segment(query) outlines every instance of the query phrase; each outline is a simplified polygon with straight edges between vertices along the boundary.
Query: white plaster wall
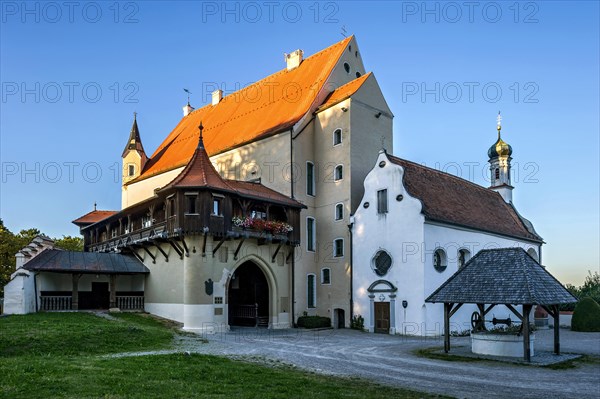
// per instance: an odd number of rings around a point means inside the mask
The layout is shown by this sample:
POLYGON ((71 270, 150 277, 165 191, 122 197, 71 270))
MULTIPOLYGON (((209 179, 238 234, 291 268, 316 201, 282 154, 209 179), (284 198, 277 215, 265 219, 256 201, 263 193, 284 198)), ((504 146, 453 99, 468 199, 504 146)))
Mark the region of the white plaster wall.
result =
POLYGON ((170 182, 182 171, 184 167, 180 167, 145 179, 138 182, 122 186, 122 210, 130 206, 154 196, 154 190, 164 186, 170 182))
MULTIPOLYGON (((420 319, 420 302, 413 299, 422 297, 424 287, 422 263, 418 257, 409 256, 413 250, 412 243, 424 242, 423 231, 424 218, 421 212, 421 202, 408 194, 402 185, 403 169, 398 165, 392 164, 387 158, 386 154, 382 152, 378 157, 373 170, 366 176, 364 184, 364 196, 355 214, 353 230, 353 276, 354 314, 363 316, 365 320, 365 327, 371 330, 373 325, 367 288, 374 282, 381 279, 389 281, 398 288, 396 300, 396 331, 401 334, 404 321, 420 319), (380 249, 386 250, 392 258, 392 265, 386 276, 380 277, 372 269, 372 259, 380 249), (379 215, 377 211, 377 191, 388 188, 388 213, 379 215), (406 310, 401 307, 402 300, 408 300, 409 304, 406 310), (382 161, 387 162, 382 169, 377 165, 382 161), (395 200, 398 194, 404 196, 401 201, 395 200), (365 202, 369 202, 369 208, 364 208, 365 202)), ((380 301, 378 292, 375 296, 375 301, 380 301)), ((389 296, 385 295, 384 301, 389 301, 389 296)))
POLYGON ((17 273, 14 273, 11 280, 4 288, 4 314, 25 314, 35 312, 35 301, 34 274, 22 270, 17 273))

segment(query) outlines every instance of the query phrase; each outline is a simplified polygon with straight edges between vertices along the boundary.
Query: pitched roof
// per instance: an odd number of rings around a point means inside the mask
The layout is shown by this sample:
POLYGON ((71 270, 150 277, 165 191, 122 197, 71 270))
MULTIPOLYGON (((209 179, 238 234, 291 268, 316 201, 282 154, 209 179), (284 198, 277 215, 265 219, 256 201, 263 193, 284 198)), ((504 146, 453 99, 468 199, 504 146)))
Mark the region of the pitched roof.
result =
POLYGON ((577 302, 576 298, 542 266, 538 263, 522 248, 485 249, 478 253, 427 298, 425 302, 443 303, 524 304, 530 304, 551 305, 577 302))
POLYGON ((391 162, 401 166, 405 170, 403 183, 410 195, 422 201, 423 208, 422 212, 428 220, 441 222, 532 241, 541 242, 542 238, 526 226, 511 204, 506 203, 498 193, 475 184, 464 179, 393 156, 387 155, 391 162))
MULTIPOLYGON (((178 175, 161 190, 163 190, 175 187, 201 187, 218 189, 228 191, 234 191, 232 187, 225 181, 215 169, 206 152, 203 141, 203 135, 201 132, 198 137, 198 143, 192 157, 182 172, 178 175)), ((199 128, 199 132, 203 130, 202 123, 199 128)))
POLYGON ((73 224, 79 225, 83 226, 84 225, 92 224, 107 218, 117 213, 117 211, 98 210, 94 210, 72 221, 73 224))
POLYGON ((204 127, 204 141, 207 152, 211 156, 270 135, 290 128, 309 112, 314 105, 317 95, 324 85, 336 64, 353 37, 351 36, 303 60, 299 67, 289 71, 284 69, 225 97, 216 105, 209 104, 192 112, 183 118, 151 156, 139 177, 128 182, 128 184, 186 165, 192 157, 198 137, 197 127, 202 120, 204 127))
POLYGON ((66 251, 55 249, 48 249, 37 256, 23 266, 24 269, 32 271, 89 273, 92 274, 132 274, 149 273, 149 269, 144 266, 139 260, 132 256, 123 254, 115 253, 86 252, 66 251))
POLYGON ((319 106, 318 110, 326 109, 336 104, 345 100, 353 95, 372 74, 372 72, 370 72, 341 86, 332 92, 321 106, 319 106))

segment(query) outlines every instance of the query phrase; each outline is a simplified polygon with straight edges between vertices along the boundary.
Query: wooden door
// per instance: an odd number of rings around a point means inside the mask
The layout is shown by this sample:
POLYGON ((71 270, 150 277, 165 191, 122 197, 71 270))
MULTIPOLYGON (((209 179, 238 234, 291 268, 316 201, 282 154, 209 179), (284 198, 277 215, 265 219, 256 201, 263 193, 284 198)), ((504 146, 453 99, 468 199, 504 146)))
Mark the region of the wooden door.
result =
POLYGON ((388 334, 390 326, 390 302, 375 302, 374 305, 375 314, 375 318, 374 333, 383 333, 388 334))

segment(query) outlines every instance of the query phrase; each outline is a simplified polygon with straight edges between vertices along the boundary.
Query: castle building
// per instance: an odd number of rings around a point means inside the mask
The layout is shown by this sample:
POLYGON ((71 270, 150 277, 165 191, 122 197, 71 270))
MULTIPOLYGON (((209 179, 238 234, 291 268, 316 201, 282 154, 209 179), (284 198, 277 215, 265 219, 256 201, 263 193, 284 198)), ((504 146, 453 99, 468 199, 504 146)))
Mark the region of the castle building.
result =
POLYGON ((84 238, 84 255, 66 256, 44 241, 45 253, 20 263, 10 292, 30 292, 37 301, 14 298, 14 310, 26 302, 29 310, 81 309, 88 307, 139 309, 183 323, 185 329, 200 332, 222 331, 236 325, 257 325, 287 329, 303 314, 331 317, 333 327, 349 327, 352 315, 362 315, 371 331, 398 333, 409 320, 426 326, 439 316, 437 308, 426 309, 424 299, 470 255, 494 241, 506 246, 523 245, 539 254, 542 242, 529 222, 519 216, 511 202, 510 164, 512 149, 500 137, 489 152, 493 186, 488 189, 381 152, 382 145, 393 148, 392 115, 373 72, 367 72, 354 35, 306 58, 300 49, 286 55, 284 69, 227 96, 220 89, 212 93, 212 102, 196 109, 187 101, 180 121, 151 155, 146 154, 136 114, 122 157, 121 211, 93 211, 75 220, 84 238), (459 243, 457 259, 447 243, 459 243), (407 303, 402 313, 395 300, 407 303), (475 240, 480 247, 463 244, 475 240))

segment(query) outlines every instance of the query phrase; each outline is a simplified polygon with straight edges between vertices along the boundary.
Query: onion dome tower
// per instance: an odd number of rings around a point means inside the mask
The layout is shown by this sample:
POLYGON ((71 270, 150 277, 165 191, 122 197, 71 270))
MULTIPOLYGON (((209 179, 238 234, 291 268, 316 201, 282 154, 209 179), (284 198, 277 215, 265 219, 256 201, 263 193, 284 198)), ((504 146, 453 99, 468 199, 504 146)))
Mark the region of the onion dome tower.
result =
POLYGON ((488 154, 490 166, 490 177, 491 185, 489 188, 499 193, 507 203, 512 203, 512 193, 513 187, 511 184, 511 178, 510 174, 511 170, 511 163, 512 147, 501 138, 501 116, 499 111, 497 119, 497 124, 498 140, 488 149, 488 154))

